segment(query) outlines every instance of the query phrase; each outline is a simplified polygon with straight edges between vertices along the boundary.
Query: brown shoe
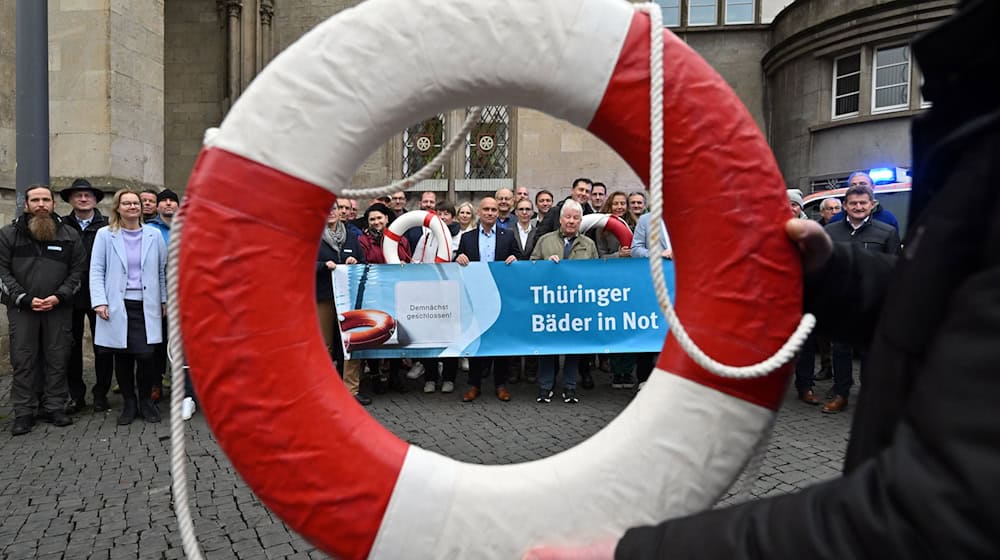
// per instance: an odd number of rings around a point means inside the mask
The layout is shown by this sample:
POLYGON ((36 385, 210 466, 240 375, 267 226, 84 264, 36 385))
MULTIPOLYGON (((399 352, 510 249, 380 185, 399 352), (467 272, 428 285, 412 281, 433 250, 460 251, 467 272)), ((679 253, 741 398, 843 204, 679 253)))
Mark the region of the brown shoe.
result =
POLYGON ((800 393, 798 398, 802 402, 806 404, 813 405, 817 405, 821 403, 820 399, 811 388, 807 391, 800 393))
POLYGON ((506 402, 511 400, 511 394, 507 388, 503 386, 496 389, 496 394, 499 400, 506 402))
POLYGON ((463 402, 470 402, 474 400, 480 396, 481 392, 479 387, 470 386, 468 390, 463 394, 462 399, 463 402))
POLYGON ((839 413, 845 410, 848 406, 848 400, 844 397, 836 395, 834 397, 825 403, 821 410, 824 413, 839 413))

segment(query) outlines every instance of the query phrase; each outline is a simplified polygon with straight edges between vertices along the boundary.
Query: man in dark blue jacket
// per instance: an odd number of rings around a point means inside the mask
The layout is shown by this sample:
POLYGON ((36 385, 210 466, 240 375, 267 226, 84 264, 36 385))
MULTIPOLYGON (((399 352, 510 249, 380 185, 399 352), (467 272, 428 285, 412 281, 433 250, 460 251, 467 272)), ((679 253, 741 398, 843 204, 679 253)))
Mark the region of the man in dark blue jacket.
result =
MULTIPOLYGON (((473 261, 489 262, 502 261, 509 264, 522 257, 519 247, 514 238, 515 233, 495 226, 500 209, 495 198, 487 197, 480 202, 478 210, 479 224, 476 229, 464 233, 460 239, 456 262, 464 267, 473 261)), ((502 401, 510 401, 511 395, 506 385, 510 368, 507 356, 496 358, 470 358, 469 387, 463 395, 463 402, 471 402, 480 396, 482 377, 488 374, 492 366, 497 397, 502 401)))

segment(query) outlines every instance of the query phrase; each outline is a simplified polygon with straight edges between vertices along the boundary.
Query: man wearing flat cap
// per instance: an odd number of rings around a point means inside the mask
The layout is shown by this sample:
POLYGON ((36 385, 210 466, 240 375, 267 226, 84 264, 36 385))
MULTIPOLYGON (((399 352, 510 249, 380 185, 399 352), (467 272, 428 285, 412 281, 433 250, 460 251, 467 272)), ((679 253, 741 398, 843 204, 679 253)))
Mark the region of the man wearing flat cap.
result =
MULTIPOLYGON (((74 297, 72 319, 72 331, 73 337, 67 369, 67 378, 71 400, 67 405, 67 412, 71 414, 79 412, 85 405, 86 386, 83 380, 83 339, 85 318, 89 320, 91 334, 93 339, 96 317, 91 305, 89 285, 89 274, 85 273, 81 277, 81 285, 74 297)), ((80 178, 75 180, 69 188, 62 189, 59 194, 64 201, 70 204, 73 210, 65 220, 66 224, 79 233, 85 253, 85 270, 89 271, 91 254, 97 231, 108 224, 108 219, 95 207, 104 197, 104 192, 94 187, 88 180, 80 178)), ((92 391, 95 412, 108 411, 107 393, 112 382, 113 364, 113 355, 109 353, 94 353, 96 381, 92 391)))

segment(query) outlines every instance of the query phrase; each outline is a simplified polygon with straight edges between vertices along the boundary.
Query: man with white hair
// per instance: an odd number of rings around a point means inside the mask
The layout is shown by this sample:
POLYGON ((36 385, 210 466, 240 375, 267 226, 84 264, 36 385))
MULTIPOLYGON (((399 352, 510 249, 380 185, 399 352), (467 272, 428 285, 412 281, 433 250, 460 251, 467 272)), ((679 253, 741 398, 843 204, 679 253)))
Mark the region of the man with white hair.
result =
MULTIPOLYGON (((571 199, 564 202, 560 211, 559 220, 560 226, 558 230, 544 235, 538 239, 531 255, 531 260, 549 260, 557 264, 564 259, 599 259, 596 245, 590 238, 579 233, 579 229, 583 214, 583 206, 578 202, 571 199)), ((551 403, 559 356, 541 356, 538 361, 538 372, 537 377, 539 388, 536 403, 551 403)), ((576 393, 576 387, 579 357, 567 355, 564 361, 562 398, 565 403, 572 404, 579 402, 576 393)))

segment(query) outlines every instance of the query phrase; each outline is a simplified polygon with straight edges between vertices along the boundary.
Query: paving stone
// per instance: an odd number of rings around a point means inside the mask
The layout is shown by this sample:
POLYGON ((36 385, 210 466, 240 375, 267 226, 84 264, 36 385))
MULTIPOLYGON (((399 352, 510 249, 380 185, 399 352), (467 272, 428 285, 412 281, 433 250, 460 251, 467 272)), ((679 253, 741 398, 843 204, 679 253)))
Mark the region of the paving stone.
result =
MULTIPOLYGON (((110 397, 114 413, 96 415, 88 411, 77 416, 73 425, 59 430, 44 423, 27 436, 11 438, 8 427, 12 419, 0 420, 0 444, 5 451, 6 464, 0 473, 0 510, 7 513, 0 521, 0 558, 14 559, 44 557, 104 560, 151 558, 171 560, 184 557, 170 490, 169 455, 169 412, 161 405, 164 423, 115 426, 121 402, 117 395, 110 397)), ((563 451, 592 435, 615 417, 630 402, 629 392, 610 390, 607 374, 594 372, 600 387, 579 393, 582 402, 574 407, 555 402, 545 406, 534 403, 535 387, 523 384, 513 386, 514 400, 506 404, 496 400, 489 391, 475 403, 460 403, 460 393, 425 395, 420 392, 380 395, 365 410, 399 437, 457 460, 483 464, 505 464, 539 459, 563 451)), ((209 560, 321 559, 327 557, 289 529, 252 494, 217 445, 201 414, 186 425, 193 521, 201 547, 209 560)), ((724 496, 719 505, 784 494, 839 475, 852 415, 822 415, 817 408, 798 403, 791 389, 781 410, 758 472, 745 474, 752 483, 733 486, 746 489, 741 496, 734 491, 724 496)), ((0 374, 0 409, 9 410, 10 375, 0 374)), ((821 382, 816 391, 823 393, 827 387, 821 382)))

